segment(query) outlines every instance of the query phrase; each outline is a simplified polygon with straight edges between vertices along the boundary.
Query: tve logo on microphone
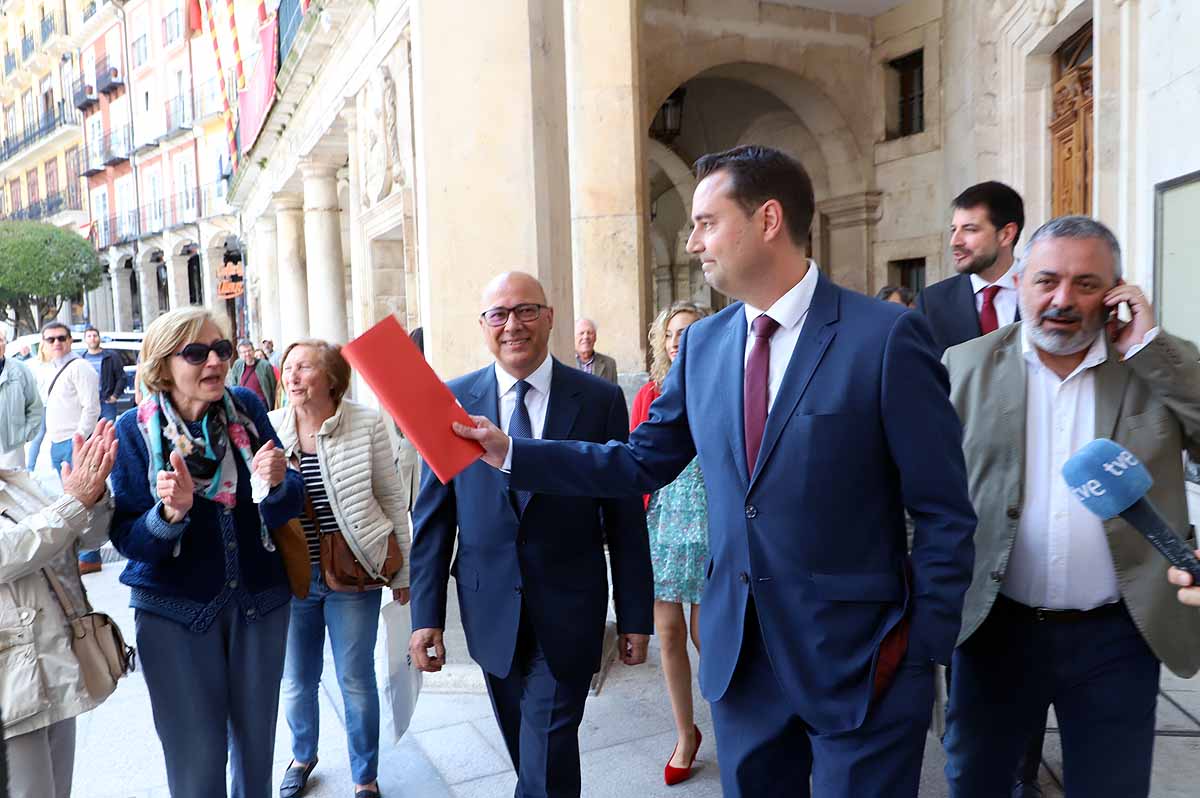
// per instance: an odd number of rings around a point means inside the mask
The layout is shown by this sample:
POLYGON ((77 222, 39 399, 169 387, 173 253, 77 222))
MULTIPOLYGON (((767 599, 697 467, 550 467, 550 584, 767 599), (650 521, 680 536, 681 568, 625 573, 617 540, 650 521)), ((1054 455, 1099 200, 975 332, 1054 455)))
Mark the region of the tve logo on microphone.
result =
POLYGON ((1102 520, 1116 517, 1145 495, 1154 483, 1148 471, 1132 453, 1109 439, 1096 439, 1082 448, 1063 465, 1062 473, 1074 496, 1102 520))

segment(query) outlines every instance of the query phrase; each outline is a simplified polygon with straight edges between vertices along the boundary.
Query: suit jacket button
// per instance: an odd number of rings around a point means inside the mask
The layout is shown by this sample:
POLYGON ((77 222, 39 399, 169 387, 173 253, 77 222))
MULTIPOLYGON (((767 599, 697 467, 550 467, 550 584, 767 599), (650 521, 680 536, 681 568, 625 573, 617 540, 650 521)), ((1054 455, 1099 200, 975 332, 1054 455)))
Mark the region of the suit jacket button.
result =
POLYGON ((990 574, 991 581, 998 583, 1002 581, 1004 576, 1003 572, 999 570, 993 570, 990 574))
POLYGON ((521 586, 516 586, 515 589, 515 593, 519 595, 523 593, 523 587, 521 586))
POLYGON ((749 575, 745 572, 741 572, 739 575, 739 578, 742 583, 747 584, 749 583, 750 579, 749 575))
POLYGON ((1015 520, 1020 517, 1020 510, 1017 506, 1012 506, 1007 509, 1007 517, 1010 519, 1015 520))
POLYGON ((747 505, 745 508, 745 514, 746 518, 751 519, 755 519, 758 513, 757 508, 752 505, 747 505))

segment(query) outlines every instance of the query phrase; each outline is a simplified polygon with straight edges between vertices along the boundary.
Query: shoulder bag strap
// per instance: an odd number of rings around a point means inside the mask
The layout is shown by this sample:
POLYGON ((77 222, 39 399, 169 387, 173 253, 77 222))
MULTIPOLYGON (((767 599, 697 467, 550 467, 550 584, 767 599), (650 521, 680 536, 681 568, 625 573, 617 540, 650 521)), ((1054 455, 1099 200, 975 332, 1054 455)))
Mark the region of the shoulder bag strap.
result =
POLYGON ((41 569, 57 598, 69 622, 73 623, 79 618, 86 614, 86 610, 81 612, 69 598, 61 582, 51 568, 46 567, 41 569))
POLYGON ((77 358, 73 358, 61 367, 56 373, 47 391, 47 402, 50 398, 53 390, 62 374, 66 371, 77 358))

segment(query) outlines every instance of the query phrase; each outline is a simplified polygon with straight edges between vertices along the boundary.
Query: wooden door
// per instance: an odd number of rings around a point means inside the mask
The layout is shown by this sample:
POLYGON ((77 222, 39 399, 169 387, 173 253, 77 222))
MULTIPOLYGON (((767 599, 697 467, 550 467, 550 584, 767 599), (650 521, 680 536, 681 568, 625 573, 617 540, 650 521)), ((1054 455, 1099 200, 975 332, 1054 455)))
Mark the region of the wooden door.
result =
POLYGON ((1062 46, 1055 55, 1056 77, 1053 94, 1053 112, 1050 127, 1052 154, 1052 216, 1072 214, 1091 215, 1093 143, 1092 32, 1090 23, 1062 46))

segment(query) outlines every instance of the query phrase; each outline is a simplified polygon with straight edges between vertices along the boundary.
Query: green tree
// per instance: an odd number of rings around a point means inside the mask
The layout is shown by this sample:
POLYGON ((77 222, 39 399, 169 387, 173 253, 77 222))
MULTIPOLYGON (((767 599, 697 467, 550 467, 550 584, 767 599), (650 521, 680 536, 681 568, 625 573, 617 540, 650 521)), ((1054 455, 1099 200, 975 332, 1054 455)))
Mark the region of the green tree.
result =
POLYGON ((90 242, 74 232, 43 223, 24 221, 0 221, 0 307, 18 335, 36 331, 42 323, 56 315, 62 303, 98 286, 102 280, 98 257, 90 242))

